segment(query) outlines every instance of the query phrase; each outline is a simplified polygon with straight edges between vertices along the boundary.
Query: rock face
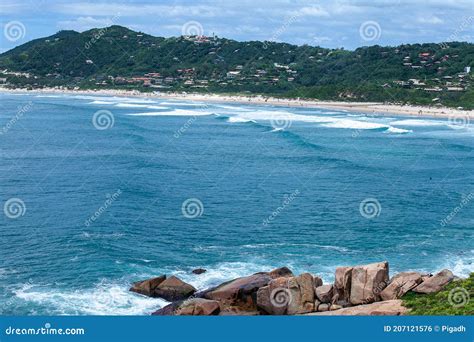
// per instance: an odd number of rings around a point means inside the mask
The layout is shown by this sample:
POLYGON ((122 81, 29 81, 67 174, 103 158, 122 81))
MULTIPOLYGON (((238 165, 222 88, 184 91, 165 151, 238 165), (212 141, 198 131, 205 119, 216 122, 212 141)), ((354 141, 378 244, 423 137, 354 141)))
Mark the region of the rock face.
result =
POLYGON ((162 282, 155 288, 154 293, 154 297, 160 297, 168 301, 175 301, 184 299, 192 295, 196 290, 193 286, 184 282, 175 276, 171 276, 162 282))
POLYGON ((427 294, 437 292, 441 290, 449 283, 455 278, 452 272, 446 269, 445 269, 433 276, 424 280, 421 284, 414 288, 412 291, 419 293, 427 294))
POLYGON ((296 277, 282 277, 272 280, 268 285, 259 289, 257 293, 257 305, 259 309, 268 314, 275 315, 288 315, 305 313, 310 312, 315 310, 315 303, 316 301, 314 289, 316 284, 321 284, 321 279, 308 273, 304 273, 296 277))
POLYGON ((351 282, 352 273, 353 267, 337 267, 335 273, 335 280, 333 292, 334 292, 333 303, 337 303, 341 302, 348 303, 350 302, 351 282))
POLYGON ((422 281, 422 277, 420 273, 414 272, 403 272, 396 275, 391 279, 390 283, 380 294, 381 300, 389 300, 398 299, 421 283, 422 281))
POLYGON ((156 311, 152 315, 212 315, 216 315, 220 313, 220 307, 218 302, 216 301, 207 300, 202 298, 189 298, 191 299, 176 301, 156 311))
MULTIPOLYGON (((207 299, 218 301, 225 306, 228 307, 238 306, 240 310, 255 311, 257 306, 257 291, 261 288, 268 285, 276 276, 283 275, 291 276, 293 275, 289 269, 285 268, 281 268, 268 272, 263 272, 254 274, 250 276, 235 279, 220 285, 201 294, 200 295, 207 299)), ((285 279, 286 276, 281 276, 279 277, 285 279)))
POLYGON ((380 263, 375 263, 367 265, 357 266, 352 269, 350 299, 350 303, 354 305, 365 304, 380 300, 380 292, 387 286, 389 279, 388 262, 382 262, 380 263))
POLYGON ((200 298, 191 298, 193 299, 185 300, 176 310, 174 315, 206 315, 206 316, 219 314, 220 310, 219 302, 200 298))
POLYGON ((321 285, 323 286, 316 287, 316 296, 320 302, 325 303, 330 303, 332 299, 333 295, 333 285, 321 285))
POLYGON ((192 273, 198 275, 205 273, 207 270, 202 268, 198 268, 193 270, 192 269, 192 273))
POLYGON ((292 272, 289 268, 285 267, 281 267, 273 270, 268 273, 272 279, 275 279, 281 277, 292 277, 294 276, 292 272))
POLYGON ((377 316, 384 315, 403 315, 407 313, 408 309, 403 306, 401 300, 388 300, 390 301, 385 301, 345 308, 339 309, 334 311, 330 311, 310 313, 309 315, 343 315, 364 316, 373 315, 377 316))
POLYGON ((148 296, 152 297, 156 297, 155 293, 155 289, 164 281, 166 280, 166 275, 161 275, 161 276, 154 278, 134 283, 132 287, 131 286, 130 291, 142 294, 148 296))

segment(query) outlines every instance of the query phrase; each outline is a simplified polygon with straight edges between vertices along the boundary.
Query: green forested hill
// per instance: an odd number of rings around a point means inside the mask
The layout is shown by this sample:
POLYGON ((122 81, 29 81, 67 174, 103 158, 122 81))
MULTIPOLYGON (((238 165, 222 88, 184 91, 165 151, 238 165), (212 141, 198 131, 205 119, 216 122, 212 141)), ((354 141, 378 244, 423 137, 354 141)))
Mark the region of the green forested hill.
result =
POLYGON ((359 48, 353 51, 269 42, 241 42, 215 37, 185 37, 167 38, 155 37, 118 26, 113 26, 103 29, 95 29, 80 33, 72 31, 62 31, 52 36, 31 41, 0 55, 0 77, 10 86, 25 86, 29 87, 60 86, 87 88, 126 88, 144 90, 171 90, 225 92, 248 92, 287 96, 327 99, 405 102, 428 104, 438 103, 469 108, 474 107, 474 98, 472 86, 472 72, 465 68, 474 65, 474 44, 453 42, 445 44, 416 44, 393 47, 372 46, 359 48))

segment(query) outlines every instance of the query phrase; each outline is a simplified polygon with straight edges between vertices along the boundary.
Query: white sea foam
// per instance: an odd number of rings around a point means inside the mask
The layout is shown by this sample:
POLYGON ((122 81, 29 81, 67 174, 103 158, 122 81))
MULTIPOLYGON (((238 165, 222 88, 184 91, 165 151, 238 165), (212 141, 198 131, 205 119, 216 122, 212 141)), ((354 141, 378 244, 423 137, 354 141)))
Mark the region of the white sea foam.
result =
POLYGON ((408 119, 404 120, 399 120, 391 122, 390 123, 391 125, 400 126, 421 126, 419 127, 426 126, 439 126, 448 125, 448 122, 439 121, 433 120, 429 120, 411 119, 408 119))
POLYGON ((127 114, 125 115, 134 116, 204 116, 211 115, 214 113, 204 111, 196 110, 190 110, 176 109, 171 111, 153 112, 149 112, 137 113, 127 114))
POLYGON ((337 119, 337 118, 317 116, 313 115, 305 115, 295 114, 285 111, 274 111, 259 110, 240 114, 238 116, 245 119, 252 120, 262 120, 269 121, 273 120, 282 121, 288 121, 311 122, 318 123, 327 122, 331 122, 337 119))
POLYGON ((105 101, 98 100, 94 100, 94 101, 88 103, 91 104, 107 105, 111 105, 115 104, 115 102, 105 101))
POLYGON ((92 288, 81 290, 59 290, 44 286, 24 285, 20 289, 13 291, 18 299, 46 306, 52 310, 52 314, 67 315, 137 315, 148 314, 167 304, 165 300, 151 298, 135 294, 128 290, 129 284, 122 284, 103 281, 92 288))
POLYGON ((248 119, 236 116, 235 116, 227 118, 229 119, 226 120, 231 123, 246 123, 251 122, 255 123, 257 121, 250 119, 248 119))
POLYGON ((114 106, 118 107, 127 108, 142 108, 149 109, 166 110, 170 107, 151 105, 146 104, 128 103, 118 103, 114 106))
POLYGON ((34 97, 41 98, 60 98, 65 96, 57 95, 37 95, 34 97))
POLYGON ((414 132, 411 130, 403 129, 390 126, 387 130, 386 132, 394 133, 399 134, 404 134, 414 132))
POLYGON ((236 106, 220 105, 216 105, 216 107, 224 109, 228 109, 229 110, 242 112, 242 111, 246 112, 251 111, 250 109, 236 106))
POLYGON ((354 120, 346 119, 337 119, 330 123, 324 124, 321 126, 333 128, 354 129, 366 130, 377 129, 381 129, 386 128, 387 130, 390 126, 383 124, 371 122, 354 120))
POLYGON ((205 106, 207 105, 203 103, 191 102, 176 102, 166 101, 164 102, 160 102, 160 105, 180 106, 205 106))

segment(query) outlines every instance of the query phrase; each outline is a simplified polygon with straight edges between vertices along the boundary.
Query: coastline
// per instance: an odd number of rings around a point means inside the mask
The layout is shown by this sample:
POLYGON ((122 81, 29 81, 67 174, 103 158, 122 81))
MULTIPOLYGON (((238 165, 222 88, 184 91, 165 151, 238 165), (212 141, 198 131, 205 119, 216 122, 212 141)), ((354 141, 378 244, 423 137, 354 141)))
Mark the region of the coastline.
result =
POLYGON ((146 93, 135 91, 107 89, 97 90, 67 90, 50 88, 30 90, 20 88, 10 89, 0 87, 0 92, 15 93, 62 94, 90 95, 107 96, 122 96, 148 98, 212 102, 259 105, 267 105, 298 108, 316 108, 333 109, 354 112, 361 112, 377 116, 395 115, 406 116, 429 117, 456 120, 462 120, 466 122, 474 121, 474 110, 463 110, 446 107, 438 107, 407 105, 398 105, 373 102, 359 102, 325 101, 294 99, 290 99, 270 97, 259 95, 250 96, 234 95, 186 93, 146 93))

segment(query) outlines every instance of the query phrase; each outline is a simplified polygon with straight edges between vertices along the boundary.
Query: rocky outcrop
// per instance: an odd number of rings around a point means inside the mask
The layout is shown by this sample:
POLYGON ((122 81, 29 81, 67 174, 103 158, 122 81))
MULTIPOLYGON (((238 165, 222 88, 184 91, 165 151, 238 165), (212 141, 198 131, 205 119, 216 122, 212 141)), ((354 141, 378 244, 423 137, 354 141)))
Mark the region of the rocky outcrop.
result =
POLYGON ((397 315, 403 315, 407 313, 408 309, 403 306, 401 300, 390 300, 388 301, 376 302, 376 303, 361 305, 351 307, 328 311, 311 313, 308 315, 340 315, 347 316, 345 315, 358 316, 364 316, 397 315))
POLYGON ((333 285, 321 285, 323 286, 316 287, 316 291, 315 291, 317 299, 322 303, 330 303, 333 297, 333 285))
POLYGON ((337 267, 335 273, 335 279, 334 286, 333 290, 334 294, 332 302, 335 303, 341 303, 346 305, 350 302, 351 280, 353 267, 337 267))
POLYGON ((444 269, 435 275, 431 277, 426 279, 419 285, 413 289, 414 292, 426 294, 438 292, 442 290, 443 288, 453 280, 454 280, 454 276, 452 272, 446 269, 444 269))
POLYGON ((298 314, 315 311, 315 287, 323 283, 319 277, 314 277, 308 273, 304 273, 296 277, 282 277, 272 280, 268 285, 259 289, 257 293, 257 307, 265 313, 273 315, 298 314))
POLYGON ((160 297, 168 301, 174 301, 181 300, 187 298, 193 294, 197 290, 193 286, 184 282, 175 276, 171 276, 162 282, 155 288, 154 293, 154 297, 160 297))
POLYGON ((247 277, 238 278, 222 284, 199 295, 207 299, 219 301, 222 305, 230 307, 237 306, 241 308, 242 310, 255 311, 257 307, 257 291, 261 288, 268 285, 276 277, 285 279, 287 276, 291 276, 293 275, 289 269, 285 268, 281 268, 268 272, 257 273, 247 277))
POLYGON ((130 291, 138 293, 144 295, 152 297, 157 297, 157 295, 155 295, 155 290, 162 282, 166 280, 166 275, 161 275, 161 276, 141 281, 134 283, 130 289, 130 291))
POLYGON ((422 282, 422 277, 420 273, 414 272, 403 272, 396 275, 391 279, 389 284, 384 290, 380 292, 380 296, 382 300, 391 300, 400 298, 409 291, 416 287, 416 286, 422 282))
POLYGON ((295 277, 286 266, 269 272, 262 272, 231 280, 209 289, 196 293, 194 287, 173 276, 168 278, 163 276, 142 281, 133 284, 131 291, 154 297, 161 297, 173 302, 157 311, 153 315, 295 315, 310 313, 316 315, 400 315, 408 312, 399 299, 408 292, 431 293, 439 291, 456 277, 448 270, 444 270, 433 276, 414 272, 402 272, 389 279, 389 269, 387 261, 351 267, 340 267, 336 269, 334 284, 323 284, 322 279, 309 273, 303 273, 295 277))
POLYGON ((285 267, 281 267, 273 270, 269 272, 268 273, 271 278, 274 279, 281 277, 292 277, 294 276, 292 272, 289 268, 285 267))
POLYGON ((206 316, 219 314, 220 310, 219 302, 211 300, 200 298, 191 298, 193 299, 185 300, 176 310, 174 315, 206 315, 206 316))
POLYGON ((380 300, 380 292, 387 286, 389 279, 389 271, 387 262, 381 262, 365 265, 357 266, 352 269, 351 281, 350 302, 353 305, 368 304, 380 300))

